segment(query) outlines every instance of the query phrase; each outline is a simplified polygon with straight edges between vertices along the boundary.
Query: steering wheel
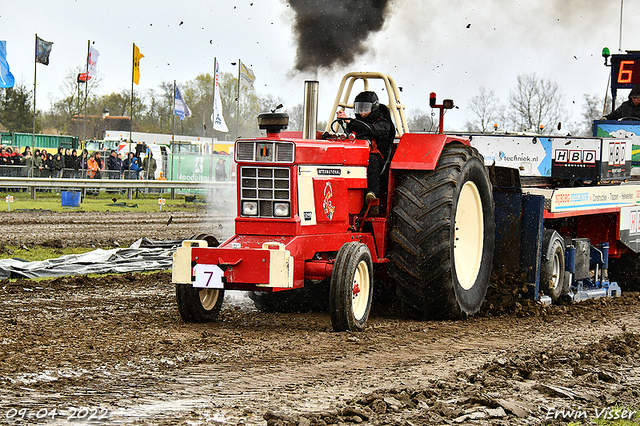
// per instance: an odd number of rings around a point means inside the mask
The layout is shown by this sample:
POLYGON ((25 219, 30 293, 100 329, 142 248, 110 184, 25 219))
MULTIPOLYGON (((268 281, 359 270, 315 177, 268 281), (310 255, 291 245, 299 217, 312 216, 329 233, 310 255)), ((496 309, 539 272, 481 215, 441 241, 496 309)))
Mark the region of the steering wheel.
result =
POLYGON ((628 116, 627 117, 623 117, 618 120, 619 121, 640 121, 640 117, 636 117, 628 116))
POLYGON ((372 129, 368 124, 361 120, 354 118, 350 118, 346 119, 337 119, 332 122, 330 128, 335 134, 337 131, 333 129, 335 124, 337 121, 344 134, 349 134, 346 127, 345 120, 350 120, 352 123, 352 131, 354 131, 358 134, 370 135, 373 133, 372 129))
POLYGON ((345 121, 347 119, 342 119, 338 118, 333 121, 330 126, 330 129, 332 132, 337 134, 340 129, 342 130, 342 133, 347 134, 346 124, 345 121), (338 129, 334 129, 334 127, 337 122, 339 126, 339 128, 338 129))

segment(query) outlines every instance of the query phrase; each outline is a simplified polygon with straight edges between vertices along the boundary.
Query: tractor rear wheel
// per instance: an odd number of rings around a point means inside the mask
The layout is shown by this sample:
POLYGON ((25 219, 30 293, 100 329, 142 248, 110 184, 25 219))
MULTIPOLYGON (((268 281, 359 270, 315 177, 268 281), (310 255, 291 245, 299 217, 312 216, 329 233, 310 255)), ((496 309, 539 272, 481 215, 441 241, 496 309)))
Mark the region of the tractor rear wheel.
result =
POLYGON ((620 258, 609 258, 609 280, 618 284, 623 291, 640 291, 640 282, 638 278, 640 275, 640 257, 637 253, 623 254, 620 258))
POLYGON ((482 157, 473 147, 457 144, 448 144, 444 148, 434 171, 409 170, 398 174, 394 200, 390 238, 390 262, 388 270, 396 285, 396 292, 405 315, 416 319, 437 318, 458 318, 476 313, 480 308, 485 298, 491 273, 494 245, 494 210, 491 184, 482 157))
POLYGON ((270 313, 276 312, 283 313, 306 312, 326 312, 328 308, 329 285, 326 279, 320 282, 305 281, 304 287, 297 289, 273 292, 261 291, 249 291, 248 296, 253 302, 256 309, 263 312, 270 313))
POLYGON ((370 311, 373 291, 373 265, 370 251, 366 245, 358 242, 351 242, 343 245, 337 254, 331 279, 329 301, 332 326, 334 331, 364 331, 370 311))

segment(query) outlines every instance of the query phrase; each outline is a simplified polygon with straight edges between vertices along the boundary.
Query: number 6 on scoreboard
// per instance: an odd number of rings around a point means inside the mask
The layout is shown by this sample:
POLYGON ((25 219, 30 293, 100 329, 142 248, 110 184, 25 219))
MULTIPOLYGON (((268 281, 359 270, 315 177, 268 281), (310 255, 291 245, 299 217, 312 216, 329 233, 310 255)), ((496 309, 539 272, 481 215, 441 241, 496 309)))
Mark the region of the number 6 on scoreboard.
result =
POLYGON ((631 83, 632 81, 633 73, 633 69, 625 69, 626 64, 627 65, 632 65, 636 62, 634 61, 621 61, 619 67, 619 69, 617 81, 619 83, 631 83))

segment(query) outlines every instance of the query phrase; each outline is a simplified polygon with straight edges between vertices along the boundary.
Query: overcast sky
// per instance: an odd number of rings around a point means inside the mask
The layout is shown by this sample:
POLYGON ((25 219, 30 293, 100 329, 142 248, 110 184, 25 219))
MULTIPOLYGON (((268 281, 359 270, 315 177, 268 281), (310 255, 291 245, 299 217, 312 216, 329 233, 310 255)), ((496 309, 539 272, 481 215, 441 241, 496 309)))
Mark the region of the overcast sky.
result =
MULTIPOLYGON (((54 43, 48 66, 37 65, 37 108, 48 109, 51 102, 62 97, 61 86, 67 72, 83 66, 89 39, 100 53, 97 68, 102 81, 100 92, 104 94, 131 88, 132 42, 142 51, 140 90, 155 88, 163 81, 185 82, 212 70, 213 58, 217 56, 222 71, 237 74, 237 68, 230 64, 240 59, 252 68, 256 76, 255 87, 259 94, 283 98, 287 109, 303 102, 303 81, 309 77, 320 80, 320 121, 326 120, 340 79, 346 71, 380 71, 390 74, 403 89, 402 101, 410 111, 418 109, 428 112, 428 92, 436 91, 439 99, 453 98, 459 109, 448 112, 445 122, 448 129, 462 129, 470 114, 467 104, 482 86, 494 90, 504 104, 520 73, 532 73, 561 83, 573 121, 579 119, 585 93, 605 95, 609 69, 603 66, 601 51, 605 45, 615 54, 619 44, 620 2, 589 0, 543 0, 518 2, 506 0, 390 1, 389 13, 382 30, 368 38, 369 52, 359 57, 349 67, 314 73, 294 73, 296 42, 292 28, 294 20, 293 12, 285 0, 200 1, 134 0, 22 0, 4 0, 0 13, 0 40, 7 40, 7 59, 17 82, 32 86, 34 76, 34 34, 54 43)), ((640 11, 640 0, 625 0, 624 6, 622 49, 640 50, 640 27, 633 21, 640 11)))

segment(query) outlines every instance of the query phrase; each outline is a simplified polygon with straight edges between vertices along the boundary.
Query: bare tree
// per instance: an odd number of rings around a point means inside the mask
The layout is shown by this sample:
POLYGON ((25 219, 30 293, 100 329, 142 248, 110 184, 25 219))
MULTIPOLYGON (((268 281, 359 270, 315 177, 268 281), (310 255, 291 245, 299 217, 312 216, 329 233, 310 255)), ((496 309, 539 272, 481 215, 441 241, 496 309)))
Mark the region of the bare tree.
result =
POLYGON ((407 123, 409 128, 412 132, 433 132, 437 130, 438 126, 437 120, 434 120, 431 115, 422 111, 422 110, 417 109, 411 111, 407 119, 407 123))
POLYGON ((466 123, 467 130, 471 132, 487 132, 493 130, 494 125, 502 120, 504 109, 500 104, 498 99, 493 90, 488 90, 482 85, 478 94, 471 98, 468 108, 472 114, 473 118, 466 123))
POLYGON ((538 77, 535 73, 530 74, 520 74, 517 79, 517 86, 510 93, 507 116, 515 131, 532 131, 547 134, 554 130, 565 114, 563 106, 564 96, 558 83, 538 77))
POLYGON ((582 113, 582 122, 580 126, 580 136, 591 136, 593 129, 593 121, 602 118, 603 114, 603 106, 604 102, 601 96, 595 95, 584 94, 584 101, 582 113))
POLYGON ((303 130, 304 109, 303 104, 298 104, 286 110, 289 116, 289 127, 288 125, 289 130, 298 131, 303 130))
POLYGON ((93 76, 88 83, 78 82, 77 78, 80 71, 75 68, 71 68, 66 71, 65 77, 60 86, 60 91, 63 97, 61 99, 57 99, 50 96, 50 101, 52 106, 50 110, 42 115, 42 124, 43 128, 56 129, 59 133, 66 134, 73 132, 78 133, 78 127, 71 125, 72 116, 84 116, 85 98, 85 85, 88 84, 86 96, 87 104, 87 114, 95 114, 93 108, 96 98, 96 93, 101 85, 101 79, 98 73, 93 76))

